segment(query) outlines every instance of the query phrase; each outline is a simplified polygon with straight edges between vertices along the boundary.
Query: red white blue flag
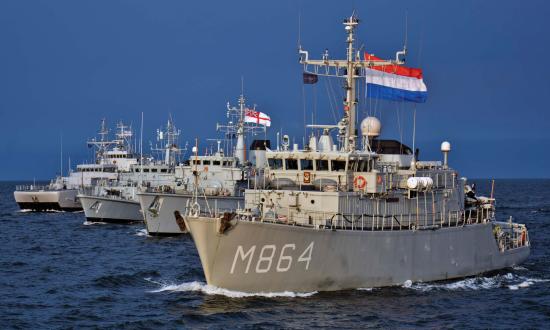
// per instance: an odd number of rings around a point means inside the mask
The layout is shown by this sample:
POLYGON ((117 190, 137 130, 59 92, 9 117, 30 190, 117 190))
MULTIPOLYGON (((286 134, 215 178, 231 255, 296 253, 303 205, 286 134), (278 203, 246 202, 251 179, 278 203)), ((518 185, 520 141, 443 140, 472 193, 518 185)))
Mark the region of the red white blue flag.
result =
MULTIPOLYGON (((427 96, 427 88, 423 81, 422 74, 422 70, 418 68, 409 68, 397 65, 385 65, 381 66, 375 66, 365 69, 367 88, 367 97, 386 99, 397 101, 406 101, 420 103, 426 102, 427 96)), ((365 52, 365 60, 381 60, 381 59, 365 52)))

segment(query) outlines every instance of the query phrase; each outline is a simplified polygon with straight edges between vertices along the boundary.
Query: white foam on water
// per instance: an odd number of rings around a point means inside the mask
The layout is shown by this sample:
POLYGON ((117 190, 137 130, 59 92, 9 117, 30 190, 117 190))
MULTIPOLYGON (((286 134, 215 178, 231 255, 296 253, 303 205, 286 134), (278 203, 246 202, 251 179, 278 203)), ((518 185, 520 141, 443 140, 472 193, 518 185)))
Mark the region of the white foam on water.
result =
POLYGON ((509 273, 502 275, 496 275, 492 277, 482 277, 468 278, 448 283, 416 283, 409 288, 424 292, 435 290, 483 290, 501 288, 508 288, 511 290, 517 290, 522 288, 526 288, 538 282, 546 282, 550 280, 544 279, 536 279, 515 275, 511 273, 509 273))
POLYGON ((527 288, 532 285, 536 283, 542 282, 546 282, 550 281, 550 280, 546 279, 533 279, 527 278, 522 282, 518 284, 507 285, 510 290, 518 290, 523 288, 527 288))
POLYGON ((42 213, 40 212, 49 213, 64 213, 67 211, 60 210, 50 209, 38 211, 36 211, 32 209, 21 209, 16 212, 23 213, 27 213, 31 212, 42 213))
POLYGON ((373 291, 373 288, 357 288, 357 290, 362 291, 373 291))
POLYGON ((88 226, 95 225, 99 225, 108 224, 105 222, 91 222, 86 220, 86 221, 83 222, 83 225, 88 226))
POLYGON ((412 282, 411 280, 407 280, 403 283, 403 287, 406 288, 410 288, 412 286, 412 282))
POLYGON ((136 236, 144 237, 148 237, 149 236, 147 231, 144 227, 143 229, 136 230, 135 235, 136 236))
POLYGON ((196 281, 179 284, 165 284, 151 280, 149 277, 145 279, 149 281, 161 285, 159 289, 149 291, 153 293, 166 292, 201 292, 208 295, 221 295, 233 298, 260 297, 266 297, 271 298, 278 297, 301 298, 309 297, 317 293, 317 292, 300 293, 287 291, 281 292, 266 292, 250 293, 228 290, 196 281))

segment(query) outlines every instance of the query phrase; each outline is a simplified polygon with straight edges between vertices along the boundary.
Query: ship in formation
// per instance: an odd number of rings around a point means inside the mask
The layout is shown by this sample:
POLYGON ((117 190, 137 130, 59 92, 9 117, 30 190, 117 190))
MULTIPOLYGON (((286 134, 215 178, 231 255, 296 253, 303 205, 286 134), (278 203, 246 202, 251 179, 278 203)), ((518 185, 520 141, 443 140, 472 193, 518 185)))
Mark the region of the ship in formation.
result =
POLYGON ((138 160, 132 149, 128 139, 129 130, 127 126, 122 123, 117 124, 117 139, 112 141, 108 140, 108 131, 105 119, 103 119, 98 133, 99 137, 88 140, 87 145, 94 148, 94 163, 77 164, 76 171, 69 170, 69 176, 62 176, 62 172, 47 185, 17 185, 14 194, 15 200, 21 209, 36 211, 82 211, 82 206, 77 196, 80 189, 86 189, 91 187, 101 180, 115 180, 121 172, 128 172, 133 165, 137 164, 138 160))
POLYGON ((173 236, 187 233, 183 220, 186 209, 194 193, 199 194, 197 202, 204 209, 210 209, 217 213, 225 211, 232 211, 244 206, 244 191, 260 177, 265 165, 265 158, 266 148, 270 147, 269 140, 257 138, 266 133, 266 129, 270 124, 270 118, 267 114, 257 111, 256 106, 250 107, 245 104, 245 96, 241 94, 238 100, 238 108, 227 103, 227 124, 216 124, 217 130, 224 133, 223 139, 215 139, 216 149, 202 155, 198 154, 199 146, 193 147, 193 153, 185 164, 175 169, 175 176, 174 189, 165 190, 149 187, 137 194, 144 217, 147 233, 152 236, 173 236), (246 138, 257 137, 251 142, 247 158, 246 142, 246 138))
POLYGON ((329 125, 309 125, 313 133, 306 146, 291 145, 286 138, 281 149, 267 151, 268 166, 265 171, 265 185, 245 190, 245 206, 231 213, 216 214, 193 201, 183 219, 196 245, 207 284, 226 289, 247 292, 312 292, 400 285, 406 283, 444 280, 465 277, 516 265, 524 261, 530 253, 530 241, 525 225, 510 221, 500 222, 496 219, 494 198, 477 198, 474 193, 465 197, 466 181, 447 162, 451 146, 446 140, 441 146, 445 161, 420 161, 410 148, 398 142, 379 139, 381 128, 379 120, 373 117, 364 118, 360 125, 360 136, 356 136, 357 110, 357 81, 365 80, 367 96, 401 101, 424 102, 428 94, 420 70, 405 68, 403 59, 406 49, 397 53, 395 59, 384 60, 369 54, 363 54, 353 46, 359 19, 352 15, 343 22, 347 42, 346 59, 340 60, 330 59, 327 51, 321 60, 310 60, 308 52, 300 49, 300 61, 304 70, 304 82, 316 82, 319 76, 337 77, 344 80, 345 97, 343 117, 339 122, 329 125), (333 130, 339 139, 333 143, 333 130))
POLYGON ((116 140, 108 140, 104 120, 98 138, 87 142, 96 149, 94 164, 81 164, 66 177, 58 177, 45 187, 19 186, 13 195, 21 208, 36 210, 83 210, 88 221, 123 222, 144 221, 149 235, 190 234, 197 249, 207 284, 226 289, 245 292, 326 291, 399 285, 409 282, 437 281, 471 276, 520 264, 530 255, 530 241, 526 226, 512 221, 499 221, 496 216, 495 198, 476 196, 475 189, 449 164, 450 142, 441 143, 443 161, 419 160, 419 152, 397 140, 383 139, 381 121, 372 115, 358 120, 358 96, 363 85, 366 97, 401 102, 426 102, 427 94, 421 70, 405 67, 406 48, 397 52, 394 59, 385 60, 355 48, 356 30, 360 21, 353 15, 343 21, 347 44, 345 60, 332 59, 326 50, 321 60, 310 59, 307 51, 299 49, 304 83, 315 83, 320 79, 342 79, 345 93, 342 118, 336 123, 306 125, 310 133, 301 147, 287 135, 277 137, 277 145, 273 150, 266 134, 266 127, 270 126, 270 117, 246 105, 244 95, 240 95, 237 108, 227 105, 228 124, 216 126, 226 136, 216 141, 216 148, 200 155, 198 140, 185 163, 178 163, 177 156, 183 151, 176 145, 179 132, 170 118, 165 130, 158 130, 157 138, 162 144, 162 162, 136 154, 131 145, 132 131, 122 124, 118 124, 116 140), (246 136, 255 136, 246 155, 246 136))
MULTIPOLYGON (((160 148, 156 146, 151 148, 151 152, 161 152, 163 157, 161 161, 151 157, 145 157, 140 153, 138 162, 131 165, 128 171, 119 173, 116 179, 108 178, 99 180, 92 186, 80 190, 77 197, 81 202, 87 221, 94 222, 123 223, 143 222, 143 215, 137 195, 142 189, 153 189, 161 191, 169 191, 174 189, 174 174, 178 156, 184 151, 177 146, 180 131, 176 129, 173 121, 170 116, 165 129, 157 129, 157 141, 163 144, 160 148)), ((130 138, 134 135, 130 130, 125 138, 130 138)))

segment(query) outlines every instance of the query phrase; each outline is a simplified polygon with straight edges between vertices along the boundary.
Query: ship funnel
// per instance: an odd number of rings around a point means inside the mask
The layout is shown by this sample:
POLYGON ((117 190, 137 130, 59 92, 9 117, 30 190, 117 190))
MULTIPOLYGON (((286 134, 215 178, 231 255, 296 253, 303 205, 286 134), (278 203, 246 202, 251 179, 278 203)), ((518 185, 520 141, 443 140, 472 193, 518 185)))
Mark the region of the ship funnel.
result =
POLYGON ((448 141, 444 141, 441 145, 441 151, 443 152, 444 158, 443 166, 444 168, 448 168, 448 154, 451 150, 451 145, 448 141))

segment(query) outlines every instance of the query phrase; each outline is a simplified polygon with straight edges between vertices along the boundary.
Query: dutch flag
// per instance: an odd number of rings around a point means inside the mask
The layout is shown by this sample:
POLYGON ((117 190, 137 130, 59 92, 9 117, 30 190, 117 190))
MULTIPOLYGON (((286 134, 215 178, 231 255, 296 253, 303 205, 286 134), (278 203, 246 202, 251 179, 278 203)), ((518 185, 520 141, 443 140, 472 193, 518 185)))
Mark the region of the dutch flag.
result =
MULTIPOLYGON (((367 96, 373 98, 378 98, 399 101, 406 101, 420 103, 426 102, 427 96, 427 89, 422 77, 422 70, 418 68, 409 68, 397 65, 386 65, 382 66, 376 66, 365 69, 367 88, 367 96)), ((379 60, 381 59, 365 52, 365 60, 379 60)))

